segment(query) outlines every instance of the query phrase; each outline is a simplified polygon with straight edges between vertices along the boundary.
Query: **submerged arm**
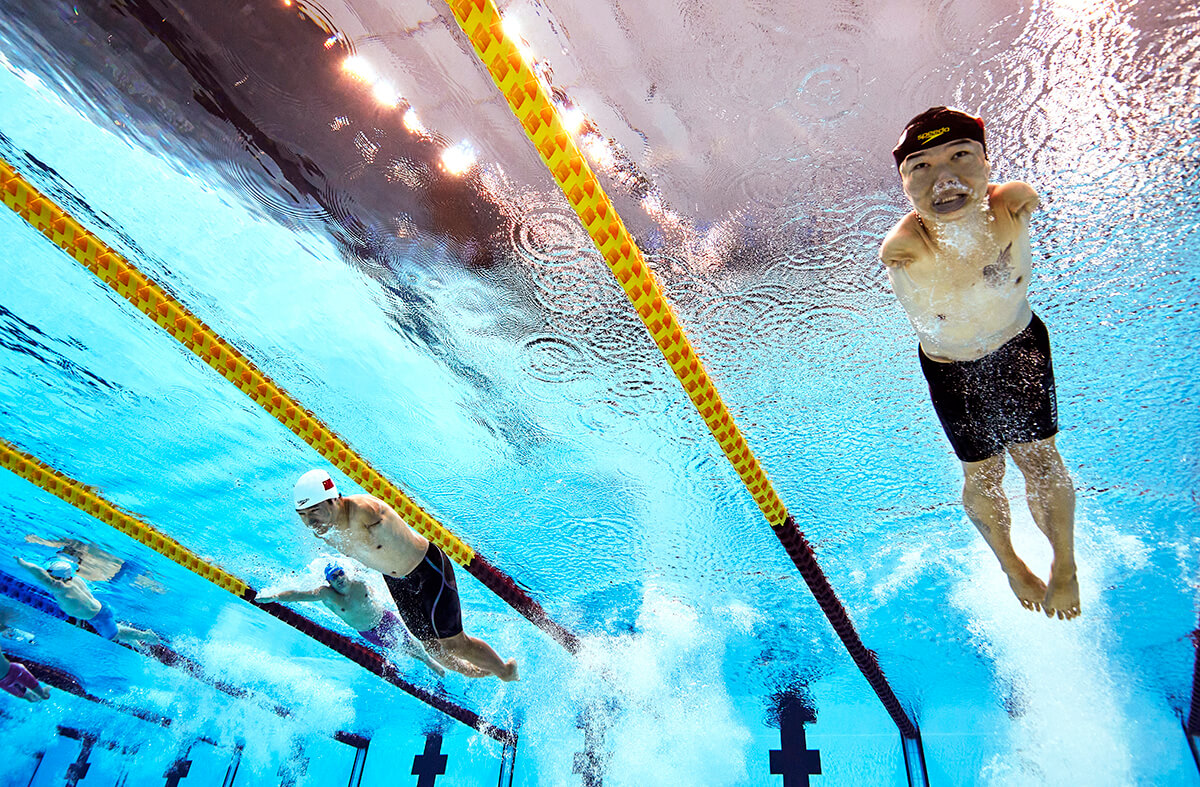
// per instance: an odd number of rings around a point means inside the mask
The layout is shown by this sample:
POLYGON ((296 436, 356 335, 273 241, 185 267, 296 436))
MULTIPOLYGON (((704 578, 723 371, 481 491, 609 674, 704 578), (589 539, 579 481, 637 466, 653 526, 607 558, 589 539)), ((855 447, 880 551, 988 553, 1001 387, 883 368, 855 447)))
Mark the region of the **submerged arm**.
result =
POLYGON ((1040 206, 1040 197, 1031 185, 1023 182, 1016 181, 1003 184, 997 188, 997 195, 1011 214, 1019 220, 1028 220, 1034 210, 1040 206))
POLYGON ((284 590, 273 593, 257 595, 255 599, 256 603, 283 602, 318 602, 324 599, 326 587, 320 587, 309 590, 284 590))
POLYGON ((23 567, 41 584, 48 587, 53 587, 54 580, 45 569, 20 557, 16 557, 17 562, 23 567))

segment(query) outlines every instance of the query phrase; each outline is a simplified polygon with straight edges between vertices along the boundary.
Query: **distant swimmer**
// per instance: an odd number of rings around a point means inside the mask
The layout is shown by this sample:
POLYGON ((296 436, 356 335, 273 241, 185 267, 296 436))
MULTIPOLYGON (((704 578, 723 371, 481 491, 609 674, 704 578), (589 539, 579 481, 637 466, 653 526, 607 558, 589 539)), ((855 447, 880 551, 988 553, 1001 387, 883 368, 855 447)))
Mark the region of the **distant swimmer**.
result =
POLYGON ((405 624, 431 655, 446 667, 469 677, 496 676, 505 681, 519 680, 516 659, 503 660, 487 643, 464 633, 459 599, 452 562, 432 543, 409 527, 386 502, 365 494, 342 497, 328 473, 322 470, 312 470, 301 476, 294 489, 295 508, 302 521, 319 537, 344 554, 381 573, 405 624))
POLYGON ((36 679, 23 664, 13 661, 9 661, 4 654, 0 653, 0 683, 0 689, 16 697, 32 702, 39 702, 49 698, 49 690, 36 679))
POLYGON ((35 635, 24 630, 15 627, 10 624, 13 617, 14 617, 10 609, 0 608, 0 638, 8 639, 18 643, 29 644, 34 644, 36 641, 35 635))
POLYGON ((60 554, 52 558, 42 567, 18 557, 17 561, 46 589, 53 595, 62 611, 68 615, 87 622, 102 636, 112 641, 133 644, 160 644, 159 636, 150 631, 138 629, 116 621, 111 606, 100 601, 94 596, 89 586, 82 578, 75 576, 76 566, 69 558, 60 554))
POLYGON ((1030 215, 1039 205, 1039 195, 1025 182, 991 184, 982 120, 957 110, 937 106, 911 119, 893 152, 904 190, 914 209, 889 232, 880 252, 894 290, 918 336, 920 362, 935 409, 964 471, 963 505, 967 513, 997 557, 1023 607, 1068 620, 1081 613, 1073 541, 1075 494, 1073 482, 1055 446, 1058 420, 1048 329, 1032 311, 1027 298, 1032 262, 1029 232, 1030 215), (1010 508, 1002 488, 1006 450, 1024 476, 1030 513, 1054 549, 1049 581, 1044 584, 1015 553, 1010 537, 1010 508))
POLYGON ((277 602, 320 602, 361 634, 363 638, 387 651, 401 650, 424 663, 439 675, 445 675, 445 670, 408 632, 399 618, 390 610, 382 608, 370 594, 367 584, 360 579, 350 577, 342 566, 329 562, 324 571, 326 584, 307 590, 284 590, 256 596, 258 603, 277 602))

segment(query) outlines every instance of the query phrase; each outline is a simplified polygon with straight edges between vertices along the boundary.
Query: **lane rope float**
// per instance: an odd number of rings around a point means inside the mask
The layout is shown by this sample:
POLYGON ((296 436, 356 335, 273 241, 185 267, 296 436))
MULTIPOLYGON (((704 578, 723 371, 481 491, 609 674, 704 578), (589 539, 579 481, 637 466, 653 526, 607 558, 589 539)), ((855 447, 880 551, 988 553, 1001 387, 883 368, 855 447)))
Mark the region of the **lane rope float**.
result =
MULTIPOLYGON (((121 510, 92 490, 0 438, 0 466, 153 549, 176 563, 247 601, 253 602, 255 593, 248 584, 219 568, 208 563, 146 523, 121 510)), ((516 743, 517 733, 496 726, 469 710, 401 678, 397 667, 374 650, 334 631, 325 628, 279 604, 268 603, 255 606, 354 662, 438 711, 502 743, 516 743)), ((53 616, 68 620, 67 616, 44 594, 0 571, 0 590, 53 616)), ((157 646, 175 658, 170 661, 159 659, 170 666, 185 659, 162 646, 157 646)))
POLYGON ((0 200, 151 319, 154 323, 237 387, 370 494, 387 502, 410 526, 430 540, 499 597, 574 654, 578 654, 579 637, 554 621, 515 581, 484 558, 435 519, 353 450, 343 439, 275 383, 252 362, 161 287, 25 180, 9 163, 0 158, 0 200))
POLYGON ((917 738, 919 733, 893 693, 873 653, 863 645, 844 608, 817 563, 810 544, 798 528, 722 400, 637 245, 574 140, 564 126, 546 88, 503 28, 502 17, 492 0, 446 0, 458 24, 567 199, 707 427, 797 567, 859 669, 863 673, 905 738, 917 738))

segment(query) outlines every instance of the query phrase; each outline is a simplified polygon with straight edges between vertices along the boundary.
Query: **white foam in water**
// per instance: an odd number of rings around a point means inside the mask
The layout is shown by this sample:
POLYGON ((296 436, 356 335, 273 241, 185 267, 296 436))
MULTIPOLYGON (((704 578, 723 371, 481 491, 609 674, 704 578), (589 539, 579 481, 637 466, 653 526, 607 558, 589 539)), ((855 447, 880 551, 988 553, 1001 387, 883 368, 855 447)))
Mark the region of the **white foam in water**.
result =
MULTIPOLYGON (((691 606, 660 588, 645 587, 635 635, 614 637, 586 637, 571 695, 587 694, 582 684, 594 685, 597 673, 608 675, 608 684, 621 692, 606 726, 604 747, 611 755, 603 774, 605 785, 725 785, 749 783, 746 755, 752 737, 735 712, 722 669, 723 645, 720 632, 707 626, 691 606)), ((747 610, 730 610, 734 626, 746 625, 747 610)), ((547 783, 561 783, 561 774, 547 783)))
MULTIPOLYGON (((219 727, 205 729, 219 744, 229 746, 244 740, 244 760, 248 763, 273 761, 275 754, 290 751, 296 738, 325 735, 352 728, 355 716, 353 691, 341 682, 328 676, 321 661, 290 656, 255 647, 261 635, 248 633, 239 615, 225 612, 221 616, 204 642, 175 642, 178 650, 202 663, 207 674, 251 691, 251 695, 240 700, 215 690, 192 693, 190 701, 203 706, 190 713, 180 714, 180 722, 196 718, 197 723, 216 722, 219 727), (277 702, 292 714, 285 718, 275 714, 272 709, 277 702)), ((175 703, 187 701, 185 692, 180 692, 175 703)))
MULTIPOLYGON (((1106 585, 1102 576, 1116 566, 1102 564, 1092 556, 1112 555, 1108 545, 1090 548, 1087 523, 1076 523, 1083 615, 1072 621, 1061 621, 1025 610, 1017 602, 994 556, 980 541, 951 592, 951 601, 971 618, 970 630, 978 647, 993 659, 1000 679, 1013 685, 1017 709, 1009 728, 1009 738, 982 767, 976 783, 991 785, 1128 785, 1135 782, 1129 731, 1138 724, 1120 698, 1129 679, 1104 651, 1110 613, 1099 590, 1106 585)), ((1030 536, 1033 523, 1021 520, 1021 501, 1013 501, 1015 547, 1036 572, 1049 564, 1050 550, 1043 538, 1030 536)))

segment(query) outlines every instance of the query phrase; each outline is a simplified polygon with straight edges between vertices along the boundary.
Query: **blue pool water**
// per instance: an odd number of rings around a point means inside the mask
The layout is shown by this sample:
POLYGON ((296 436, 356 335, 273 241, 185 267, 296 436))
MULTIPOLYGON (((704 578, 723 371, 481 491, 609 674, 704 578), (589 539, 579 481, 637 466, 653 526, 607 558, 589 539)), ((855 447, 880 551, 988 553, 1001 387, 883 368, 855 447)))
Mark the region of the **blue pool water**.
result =
MULTIPOLYGON (((1200 215, 1195 184, 1200 153, 1200 17, 1184 4, 1055 2, 1010 8, 949 3, 934 8, 826 9, 802 35, 800 11, 768 27, 717 23, 762 11, 735 7, 675 21, 713 47, 696 75, 671 64, 687 43, 650 42, 648 11, 626 4, 589 17, 564 5, 513 4, 537 42, 537 19, 576 31, 556 73, 599 106, 615 36, 665 56, 638 61, 596 119, 646 170, 686 227, 645 211, 608 181, 725 400, 922 736, 930 785, 1198 784, 1181 723, 1190 701, 1198 586, 1200 215), (988 116, 995 180, 1027 179, 1044 197, 1033 224, 1036 275, 1030 298, 1052 333, 1062 429, 1058 442, 1078 489, 1076 534, 1084 615, 1069 624, 1024 612, 958 503, 961 476, 928 403, 910 330, 875 256, 881 237, 906 210, 886 151, 909 115, 944 100, 988 116), (702 110, 704 80, 733 84, 722 67, 757 84, 702 110), (754 52, 755 29, 789 57, 774 76, 754 52), (639 79, 662 86, 625 104, 639 79)), ((403 678, 520 735, 515 750, 446 717, 336 653, 14 475, 0 470, 0 571, 21 579, 14 555, 45 559, 64 543, 88 545, 98 595, 131 624, 155 630, 199 671, 168 667, 2 595, 3 652, 71 674, 93 699, 54 689, 51 702, 27 706, 5 695, 0 784, 113 785, 434 784, 417 758, 438 735, 446 769, 435 784, 783 785, 770 766, 789 696, 809 710, 804 743, 821 757, 812 785, 907 784, 900 737, 551 182, 537 167, 515 121, 471 97, 481 78, 466 59, 421 72, 393 52, 393 65, 443 102, 422 118, 448 136, 471 121, 500 230, 468 239, 419 183, 411 206, 371 166, 386 136, 298 137, 293 149, 323 166, 324 187, 304 194, 284 172, 292 159, 201 107, 181 67, 183 49, 101 35, 104 8, 0 2, 0 156, 178 298, 584 641, 576 658, 460 570, 466 628, 522 663, 520 683, 436 676, 399 657, 403 678), (69 774, 82 750, 88 772, 69 774)), ((315 584, 328 552, 291 513, 291 483, 324 459, 9 210, 0 213, 0 434, 258 589, 315 584)), ((328 10, 365 55, 381 52, 408 10, 361 2, 328 10)), ((1029 518, 1018 473, 1009 471, 1016 548, 1038 572, 1049 566, 1049 549, 1029 518)), ((342 94, 314 82, 306 109, 328 130, 342 94)), ((454 30, 432 11, 431 33, 410 46, 442 56, 454 30)), ((262 105, 256 127, 286 138, 286 124, 262 105)), ((329 612, 295 606, 323 626, 351 635, 329 612)), ((229 40, 221 44, 253 83, 259 73, 229 40)), ((123 20, 155 4, 124 3, 123 20)))

